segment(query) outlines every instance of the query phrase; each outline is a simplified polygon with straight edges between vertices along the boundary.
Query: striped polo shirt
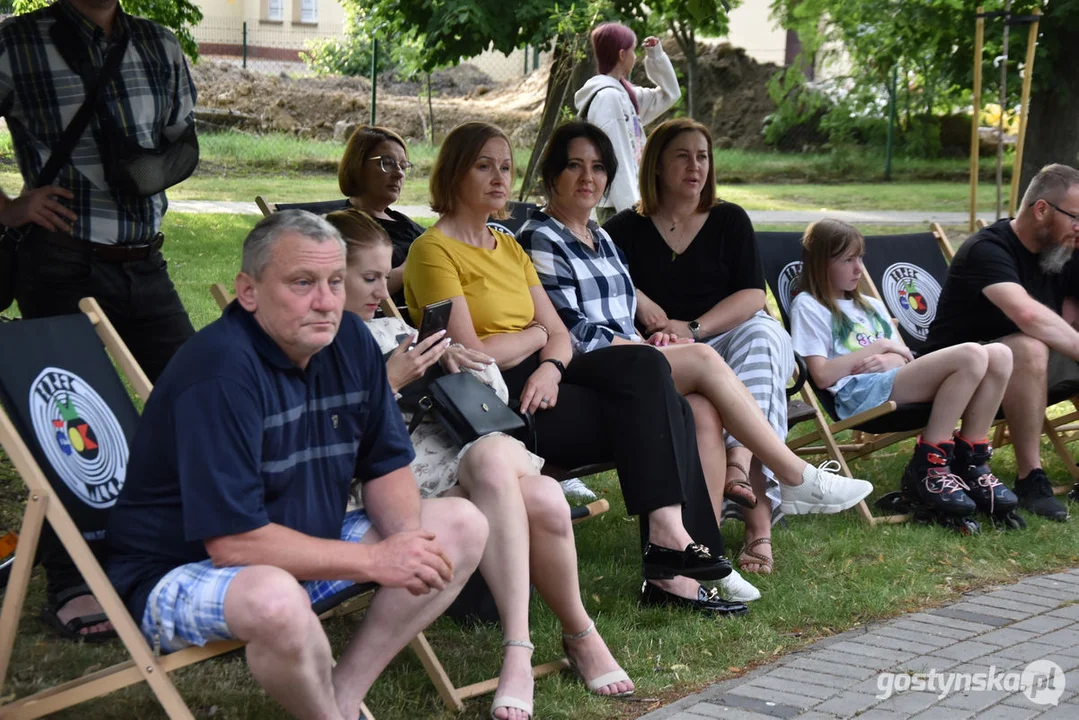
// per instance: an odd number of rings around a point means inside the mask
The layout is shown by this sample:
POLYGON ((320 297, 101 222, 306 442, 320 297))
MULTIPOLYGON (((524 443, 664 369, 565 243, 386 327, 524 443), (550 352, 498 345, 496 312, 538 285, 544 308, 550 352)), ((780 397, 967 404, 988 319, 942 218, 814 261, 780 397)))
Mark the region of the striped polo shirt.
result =
POLYGON ((297 368, 247 311, 233 301, 220 318, 190 339, 171 360, 149 399, 132 443, 127 479, 109 519, 107 573, 135 617, 141 617, 147 595, 161 577, 176 566, 209 558, 203 542, 209 538, 247 532, 274 522, 317 538, 338 539, 353 476, 365 482, 408 465, 414 457, 411 442, 388 384, 382 354, 360 318, 346 311, 335 341, 315 355, 304 370, 297 368))

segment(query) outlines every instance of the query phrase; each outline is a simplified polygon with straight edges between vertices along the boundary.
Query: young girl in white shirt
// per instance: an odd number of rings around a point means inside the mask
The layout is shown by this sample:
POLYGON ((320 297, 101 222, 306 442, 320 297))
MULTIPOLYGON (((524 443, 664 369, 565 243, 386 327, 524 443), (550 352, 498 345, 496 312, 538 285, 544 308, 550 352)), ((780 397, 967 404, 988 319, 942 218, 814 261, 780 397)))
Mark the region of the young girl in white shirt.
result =
POLYGON ((902 341, 881 301, 863 296, 858 289, 863 272, 864 238, 854 226, 827 218, 809 226, 803 238, 803 265, 799 292, 793 300, 790 316, 794 350, 803 356, 815 384, 834 394, 837 415, 843 420, 889 400, 902 404, 932 402, 930 417, 902 477, 902 488, 936 510, 966 517, 976 508, 1001 517, 1017 506, 1016 496, 995 477, 988 466, 992 451, 987 435, 1000 405, 1012 368, 1011 350, 1001 343, 956 345, 916 358, 902 341))

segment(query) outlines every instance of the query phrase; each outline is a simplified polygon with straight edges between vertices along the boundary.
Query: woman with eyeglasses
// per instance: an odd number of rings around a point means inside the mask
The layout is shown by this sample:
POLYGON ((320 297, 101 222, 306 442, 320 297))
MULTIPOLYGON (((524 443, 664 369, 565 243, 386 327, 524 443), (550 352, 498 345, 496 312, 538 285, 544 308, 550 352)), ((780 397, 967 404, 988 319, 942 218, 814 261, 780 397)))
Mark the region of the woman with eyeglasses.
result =
POLYGON ((393 244, 392 271, 388 279, 389 290, 398 306, 404 306, 403 287, 403 268, 411 243, 424 232, 423 228, 407 216, 389 207, 399 199, 405 177, 413 165, 408 159, 405 140, 393 131, 379 126, 362 126, 356 130, 350 138, 338 169, 339 190, 348 198, 349 206, 369 214, 387 231, 393 244))

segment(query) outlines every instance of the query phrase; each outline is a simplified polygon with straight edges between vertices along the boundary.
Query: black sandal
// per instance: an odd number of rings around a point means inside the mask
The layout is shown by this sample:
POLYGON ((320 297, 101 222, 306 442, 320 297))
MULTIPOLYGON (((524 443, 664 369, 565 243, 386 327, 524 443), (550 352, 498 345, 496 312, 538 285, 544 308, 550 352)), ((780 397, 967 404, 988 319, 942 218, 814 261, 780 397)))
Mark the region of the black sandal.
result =
POLYGON ((79 633, 81 629, 110 621, 106 614, 98 613, 74 617, 66 623, 62 622, 58 616, 58 612, 69 602, 79 597, 93 594, 87 584, 83 583, 63 590, 58 593, 48 595, 47 603, 42 609, 41 613, 42 619, 53 627, 62 637, 72 640, 81 640, 87 642, 101 642, 117 637, 115 630, 100 631, 84 634, 79 633))

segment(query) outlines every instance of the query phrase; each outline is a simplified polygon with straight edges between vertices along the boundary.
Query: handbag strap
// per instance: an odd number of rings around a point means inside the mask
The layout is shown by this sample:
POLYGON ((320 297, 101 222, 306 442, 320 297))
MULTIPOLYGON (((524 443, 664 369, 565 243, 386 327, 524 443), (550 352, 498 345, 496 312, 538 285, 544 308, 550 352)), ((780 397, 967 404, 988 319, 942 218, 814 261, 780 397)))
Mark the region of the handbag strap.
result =
MULTIPOLYGON (((106 86, 117 73, 128 44, 129 34, 125 33, 108 52, 101 70, 87 89, 85 100, 53 148, 37 179, 37 188, 51 184, 56 178, 64 164, 68 161, 78 139, 87 127, 106 86)), ((69 23, 68 19, 62 16, 63 11, 57 4, 55 14, 57 23, 69 23)), ((78 66, 71 69, 82 75, 78 66)), ((57 43, 58 50, 65 43, 57 43)), ((66 53, 61 53, 67 60, 66 53)))

